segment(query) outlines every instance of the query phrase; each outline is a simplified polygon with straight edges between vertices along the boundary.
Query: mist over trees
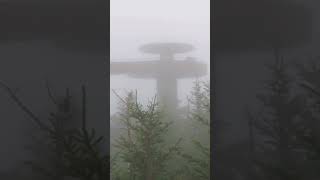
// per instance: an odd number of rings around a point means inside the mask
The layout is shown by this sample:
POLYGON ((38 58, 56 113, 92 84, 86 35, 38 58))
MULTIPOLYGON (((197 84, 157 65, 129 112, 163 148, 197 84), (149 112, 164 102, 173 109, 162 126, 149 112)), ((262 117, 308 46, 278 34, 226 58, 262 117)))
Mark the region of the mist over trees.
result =
POLYGON ((150 180, 189 179, 208 179, 210 174, 210 82, 196 82, 189 98, 189 105, 181 111, 181 116, 173 116, 168 114, 161 105, 156 97, 152 98, 148 104, 139 103, 138 93, 130 92, 123 98, 119 96, 120 105, 118 117, 113 120, 121 121, 123 130, 119 135, 112 136, 114 144, 111 144, 111 156, 102 148, 106 137, 100 136, 95 129, 88 127, 87 122, 91 120, 87 118, 88 101, 86 87, 81 86, 81 104, 74 103, 75 98, 67 87, 64 95, 59 98, 53 96, 52 90, 47 86, 49 100, 52 104, 53 110, 48 113, 48 119, 41 119, 14 90, 2 83, 1 88, 10 96, 12 100, 29 118, 37 129, 33 135, 33 140, 27 149, 35 155, 24 161, 24 166, 31 174, 25 174, 26 178, 41 179, 58 179, 73 178, 83 180, 122 179, 150 180), (184 126, 184 135, 171 126, 181 120, 190 121, 190 125, 184 126), (178 117, 181 119, 175 119, 171 117, 178 117), (180 135, 178 139, 171 140, 180 135))
POLYGON ((189 109, 186 113, 185 119, 172 119, 169 117, 180 117, 178 116, 170 116, 161 106, 156 98, 151 99, 148 104, 141 104, 138 100, 138 95, 130 91, 125 98, 119 97, 121 103, 117 120, 122 122, 123 131, 115 138, 114 143, 111 147, 112 160, 111 165, 111 173, 113 179, 137 179, 146 180, 153 179, 157 180, 182 179, 209 179, 210 175, 210 83, 204 83, 196 82, 189 100, 189 109), (191 121, 194 126, 184 126, 186 134, 193 134, 193 137, 183 136, 172 141, 172 138, 180 136, 180 130, 176 131, 170 127, 180 120, 191 121))
POLYGON ((274 52, 274 59, 269 61, 266 67, 270 75, 261 84, 261 90, 256 93, 256 100, 255 107, 250 107, 247 111, 248 126, 249 126, 247 141, 242 142, 242 146, 229 145, 237 150, 231 151, 227 148, 224 149, 228 155, 234 157, 247 156, 248 160, 243 159, 242 163, 245 168, 239 166, 235 159, 229 158, 224 158, 218 162, 230 161, 229 165, 225 168, 234 168, 234 174, 229 178, 234 179, 288 180, 317 179, 320 177, 319 170, 319 124, 319 69, 319 64, 318 57, 312 57, 307 60, 303 57, 297 58, 305 60, 296 62, 288 60, 277 48, 274 52), (245 155, 249 152, 249 156, 245 155))
MULTIPOLYGON (((1 87, 6 90, 10 97, 17 105, 33 122, 37 128, 36 133, 33 133, 33 143, 28 145, 28 150, 32 152, 33 156, 29 159, 23 160, 26 168, 30 170, 25 178, 44 179, 51 179, 53 180, 69 178, 75 178, 81 180, 104 180, 109 178, 109 154, 101 149, 106 137, 101 136, 96 133, 96 129, 87 127, 87 100, 86 87, 82 85, 82 97, 81 106, 74 103, 71 97, 69 89, 67 87, 65 95, 60 98, 56 98, 52 96, 50 88, 48 86, 48 96, 54 106, 54 111, 48 113, 48 119, 42 119, 28 107, 24 101, 20 99, 12 89, 5 84, 1 83, 1 87)), ((19 174, 22 172, 15 172, 19 174)))

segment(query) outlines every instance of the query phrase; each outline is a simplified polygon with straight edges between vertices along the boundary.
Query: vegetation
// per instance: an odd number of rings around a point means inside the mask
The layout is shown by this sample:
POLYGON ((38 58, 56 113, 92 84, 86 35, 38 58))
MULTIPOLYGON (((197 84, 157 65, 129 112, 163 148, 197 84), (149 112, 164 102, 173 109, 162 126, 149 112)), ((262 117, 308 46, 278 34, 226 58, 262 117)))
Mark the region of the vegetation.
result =
MULTIPOLYGON (((39 119, 37 115, 30 110, 15 94, 9 87, 4 84, 2 84, 16 104, 34 121, 43 132, 42 134, 46 141, 36 141, 39 142, 45 142, 45 144, 37 144, 36 150, 40 147, 42 151, 39 156, 44 153, 46 158, 42 161, 38 159, 26 162, 28 164, 36 171, 44 176, 42 178, 58 180, 67 177, 77 178, 81 180, 104 180, 109 178, 109 154, 103 154, 99 148, 103 140, 103 136, 97 136, 94 129, 88 129, 86 125, 87 120, 86 115, 86 90, 84 86, 82 86, 82 109, 81 120, 77 120, 69 125, 75 115, 72 114, 71 97, 67 88, 66 94, 62 101, 60 102, 51 96, 50 89, 48 91, 52 101, 56 105, 57 111, 50 114, 49 123, 39 119), (80 127, 75 126, 77 122, 82 122, 80 127)), ((38 139, 43 137, 35 137, 38 139)))
POLYGON ((187 120, 195 122, 195 126, 188 129, 199 132, 195 138, 190 140, 193 145, 192 150, 186 148, 182 143, 182 138, 176 140, 176 142, 170 145, 167 140, 170 133, 170 125, 175 121, 169 121, 165 118, 166 114, 162 109, 155 97, 145 106, 138 102, 137 93, 129 92, 125 99, 118 96, 121 103, 118 120, 121 121, 123 129, 121 136, 116 139, 113 146, 116 152, 111 171, 113 179, 134 180, 150 180, 199 179, 209 179, 210 173, 210 135, 210 90, 209 83, 203 83, 197 82, 189 100, 190 106, 187 120), (179 157, 184 158, 183 168, 171 168, 169 167, 180 166, 179 157))
MULTIPOLYGON (((120 119, 126 132, 117 139, 114 146, 119 149, 119 154, 120 160, 128 165, 128 173, 126 176, 130 179, 148 180, 157 179, 163 179, 168 178, 169 171, 166 167, 169 160, 180 151, 179 146, 181 140, 178 140, 177 143, 172 146, 166 146, 164 139, 170 123, 162 121, 162 113, 156 98, 153 98, 146 107, 139 103, 137 99, 137 95, 131 92, 125 99, 121 99, 123 106, 122 112, 120 112, 120 119)), ((126 174, 122 172, 122 175, 116 176, 123 176, 126 174)))
POLYGON ((199 132, 197 137, 195 137, 192 141, 195 151, 192 152, 192 154, 188 154, 184 153, 183 157, 187 159, 188 165, 186 169, 189 174, 189 177, 193 177, 190 179, 202 179, 206 180, 210 179, 210 83, 202 83, 197 81, 191 93, 191 97, 189 99, 190 108, 189 113, 188 120, 196 123, 195 129, 199 132))
POLYGON ((129 92, 125 98, 118 96, 121 103, 118 115, 118 119, 122 125, 121 135, 115 139, 112 149, 117 149, 109 162, 109 155, 102 152, 100 147, 104 142, 104 137, 96 135, 95 129, 87 128, 87 103, 86 88, 82 85, 82 102, 80 107, 73 103, 70 93, 68 88, 62 99, 58 99, 53 96, 48 86, 48 94, 56 110, 49 114, 48 120, 42 120, 19 98, 11 88, 4 84, 0 84, 7 92, 20 109, 28 115, 39 128, 42 131, 34 137, 35 144, 31 147, 37 158, 31 161, 26 162, 29 166, 43 178, 56 180, 68 177, 84 180, 103 180, 111 178, 117 180, 167 180, 190 179, 209 179, 210 155, 210 92, 209 83, 203 83, 197 82, 189 100, 189 108, 188 115, 186 120, 194 122, 194 126, 190 127, 185 131, 199 132, 191 139, 184 139, 184 141, 190 141, 192 145, 192 149, 187 149, 182 143, 182 137, 173 141, 171 135, 175 133, 169 128, 177 119, 171 119, 169 120, 159 103, 156 97, 152 98, 147 105, 139 103, 137 93, 129 92), (78 115, 77 112, 76 108, 82 109, 78 115), (171 168, 176 166, 182 166, 179 168, 171 168))
POLYGON ((270 65, 269 68, 271 72, 271 79, 265 82, 264 87, 265 92, 256 96, 262 104, 262 109, 253 124, 257 133, 256 137, 260 139, 256 144, 256 163, 259 167, 260 173, 264 178, 271 179, 296 179, 299 177, 297 169, 295 166, 297 158, 297 134, 300 124, 301 126, 302 105, 300 96, 296 95, 292 92, 292 81, 288 75, 288 68, 285 63, 283 58, 277 55, 276 56, 276 62, 270 65))
POLYGON ((318 58, 314 59, 307 63, 301 64, 295 68, 284 61, 280 56, 276 56, 276 62, 269 67, 271 73, 269 80, 264 83, 264 92, 257 95, 258 100, 261 102, 262 107, 255 117, 250 116, 251 120, 251 139, 254 151, 254 158, 253 170, 255 176, 251 179, 259 179, 266 180, 270 179, 281 180, 293 180, 316 179, 320 177, 319 171, 320 159, 320 141, 318 132, 320 127, 319 121, 320 109, 320 85, 319 81, 320 69, 318 58))

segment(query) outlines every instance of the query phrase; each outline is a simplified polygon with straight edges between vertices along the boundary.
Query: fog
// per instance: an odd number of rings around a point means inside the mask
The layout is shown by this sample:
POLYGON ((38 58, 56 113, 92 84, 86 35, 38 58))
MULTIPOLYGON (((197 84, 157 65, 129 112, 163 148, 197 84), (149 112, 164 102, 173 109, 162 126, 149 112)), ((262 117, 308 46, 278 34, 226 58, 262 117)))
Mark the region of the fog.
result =
MULTIPOLYGON (((194 57, 199 61, 207 64, 209 72, 210 58, 210 15, 209 0, 201 0, 203 1, 191 0, 186 1, 178 0, 164 0, 166 1, 146 0, 133 1, 127 0, 111 0, 110 31, 110 52, 111 62, 126 61, 141 61, 156 60, 159 58, 157 55, 147 54, 139 51, 139 47, 145 44, 159 42, 170 42, 187 43, 194 46, 195 50, 184 54, 180 54, 175 57, 179 60, 189 56, 194 57)), ((138 79, 130 78, 125 75, 119 75, 115 76, 111 76, 110 88, 122 93, 124 89, 129 90, 138 90, 141 98, 145 100, 156 94, 156 82, 151 79, 138 79)), ((182 105, 185 102, 186 97, 192 87, 192 83, 196 78, 190 79, 182 79, 178 80, 178 95, 182 105)), ((113 93, 111 93, 111 114, 116 113, 117 103, 117 99, 113 93)), ((208 74, 205 79, 209 79, 209 73, 208 74)))
MULTIPOLYGON (((81 99, 81 86, 85 85, 87 89, 87 110, 88 127, 93 128, 101 135, 106 136, 98 150, 108 156, 109 148, 109 103, 111 103, 111 115, 115 113, 117 106, 114 94, 112 94, 109 102, 107 64, 109 59, 107 42, 108 22, 107 1, 101 0, 70 0, 42 1, 36 0, 28 1, 16 0, 8 1, 0 1, 0 16, 1 25, 0 34, 0 82, 11 88, 13 91, 34 114, 45 123, 49 124, 50 112, 54 112, 59 109, 49 96, 46 84, 47 80, 52 91, 53 99, 61 99, 66 93, 66 88, 70 88, 70 92, 74 106, 72 120, 79 119, 81 99)), ((189 43, 197 49, 189 53, 178 55, 177 59, 183 59, 187 56, 193 56, 198 60, 207 64, 209 69, 209 0, 203 1, 126 1, 112 0, 111 4, 110 31, 110 54, 112 61, 134 61, 159 59, 159 57, 141 53, 138 49, 141 45, 154 42, 172 42, 189 43)), ((2 85, 0 97, 0 115, 4 122, 0 131, 1 148, 0 157, 4 163, 0 163, 0 179, 35 179, 39 174, 34 172, 31 166, 26 165, 25 161, 37 161, 48 160, 48 155, 52 152, 29 149, 35 143, 33 136, 41 137, 39 128, 26 113, 19 106, 2 85)), ((111 76, 110 88, 123 94, 123 89, 131 90, 137 89, 142 98, 152 97, 156 92, 154 79, 135 79, 129 78, 125 75, 111 76)), ((183 102, 192 85, 192 79, 179 80, 178 90, 179 98, 183 102)), ((78 128, 79 123, 72 124, 73 128, 78 128)), ((49 143, 47 139, 42 142, 49 143)))
MULTIPOLYGON (((1 64, 0 81, 13 89, 30 110, 44 123, 48 123, 48 114, 56 109, 49 99, 45 84, 47 80, 55 98, 59 99, 66 93, 66 88, 70 88, 70 92, 74 98, 74 102, 78 102, 82 84, 88 87, 90 110, 88 110, 89 126, 98 126, 103 127, 98 134, 104 135, 108 133, 108 100, 107 96, 105 59, 106 49, 106 10, 104 2, 100 1, 76 3, 72 1, 30 1, 26 2, 19 0, 15 1, 1 1, 0 16, 2 25, 0 38, 1 64)), ((2 86, 0 98, 0 116, 4 120, 1 130, 1 158, 4 162, 0 164, 0 179, 35 179, 33 171, 24 162, 42 159, 41 155, 48 151, 37 153, 29 148, 34 143, 33 136, 39 133, 39 127, 33 123, 31 118, 17 106, 6 90, 2 86)), ((108 148, 107 142, 101 150, 106 152, 108 148)))

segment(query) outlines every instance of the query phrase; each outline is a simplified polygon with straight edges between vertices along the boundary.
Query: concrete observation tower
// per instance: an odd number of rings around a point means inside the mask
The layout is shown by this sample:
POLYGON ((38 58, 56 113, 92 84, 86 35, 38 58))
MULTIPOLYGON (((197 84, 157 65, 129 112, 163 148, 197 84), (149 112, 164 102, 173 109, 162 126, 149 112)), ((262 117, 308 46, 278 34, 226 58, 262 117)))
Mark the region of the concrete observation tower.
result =
POLYGON ((177 81, 178 79, 187 78, 199 77, 203 76, 207 74, 207 65, 196 61, 192 58, 187 58, 184 60, 176 60, 174 56, 179 53, 185 53, 190 51, 194 49, 192 45, 180 43, 153 43, 141 46, 140 49, 143 52, 151 54, 159 54, 159 60, 154 61, 118 62, 111 62, 110 67, 110 71, 111 75, 126 74, 131 77, 144 79, 151 78, 156 80, 157 84, 157 91, 160 101, 168 111, 174 112, 178 106, 177 81))

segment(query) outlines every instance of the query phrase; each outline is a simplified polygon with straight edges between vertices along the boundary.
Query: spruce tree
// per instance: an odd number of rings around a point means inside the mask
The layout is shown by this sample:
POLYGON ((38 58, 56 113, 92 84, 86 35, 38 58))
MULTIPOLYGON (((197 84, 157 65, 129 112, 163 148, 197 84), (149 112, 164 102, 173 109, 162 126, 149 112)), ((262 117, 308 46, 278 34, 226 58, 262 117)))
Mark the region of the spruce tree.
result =
POLYGON ((188 164, 187 168, 189 177, 191 179, 197 179, 210 180, 210 86, 209 82, 202 82, 196 81, 193 89, 191 93, 191 97, 188 99, 189 105, 188 121, 192 121, 194 124, 194 129, 197 133, 193 139, 191 139, 193 145, 192 149, 193 149, 192 153, 184 153, 183 156, 187 160, 188 164))
POLYGON ((303 169, 308 178, 320 178, 319 168, 320 164, 320 136, 319 132, 320 126, 319 119, 320 121, 320 79, 319 81, 320 73, 320 68, 319 57, 314 57, 308 61, 303 64, 299 64, 298 68, 299 82, 300 87, 302 87, 302 94, 304 95, 306 103, 305 104, 305 112, 303 116, 304 122, 301 126, 298 138, 300 139, 300 143, 301 149, 304 154, 304 161, 302 164, 304 168, 303 169))
POLYGON ((258 167, 257 170, 257 174, 259 174, 261 179, 286 180, 290 180, 299 179, 300 177, 296 166, 297 160, 296 156, 298 151, 297 142, 297 134, 301 121, 302 108, 301 97, 297 95, 292 91, 293 87, 293 80, 289 75, 289 68, 282 57, 279 56, 276 51, 275 56, 276 61, 268 66, 271 73, 269 80, 265 81, 264 86, 265 91, 258 94, 257 98, 261 103, 261 110, 254 119, 253 124, 255 135, 255 152, 255 162, 258 167))
POLYGON ((138 100, 137 93, 130 92, 124 99, 118 96, 122 105, 120 106, 119 119, 122 122, 123 132, 119 138, 115 140, 114 148, 117 148, 118 152, 117 168, 113 169, 112 176, 113 179, 144 180, 165 180, 173 178, 175 174, 167 167, 171 159, 180 152, 180 146, 179 146, 181 139, 177 140, 175 144, 169 145, 164 141, 171 123, 164 121, 163 116, 165 112, 162 111, 155 96, 147 105, 141 104, 138 100))
POLYGON ((56 111, 49 114, 49 122, 41 119, 16 95, 14 91, 5 84, 1 83, 1 87, 5 89, 13 100, 35 123, 42 132, 42 136, 35 138, 45 140, 44 143, 38 144, 43 147, 47 147, 45 152, 40 152, 46 154, 46 163, 35 161, 28 161, 27 163, 37 172, 43 175, 41 179, 51 179, 58 180, 68 178, 75 178, 81 180, 104 180, 109 178, 109 155, 101 151, 101 145, 103 142, 103 137, 96 134, 95 129, 89 129, 87 126, 87 119, 86 115, 87 109, 87 98, 85 86, 82 86, 82 108, 81 119, 76 119, 79 125, 73 124, 66 126, 69 121, 73 119, 75 115, 72 112, 71 99, 68 88, 65 96, 61 102, 57 100, 49 93, 50 98, 56 107, 56 111))

